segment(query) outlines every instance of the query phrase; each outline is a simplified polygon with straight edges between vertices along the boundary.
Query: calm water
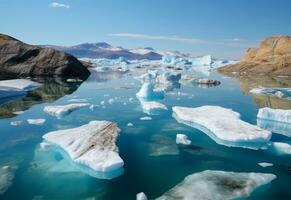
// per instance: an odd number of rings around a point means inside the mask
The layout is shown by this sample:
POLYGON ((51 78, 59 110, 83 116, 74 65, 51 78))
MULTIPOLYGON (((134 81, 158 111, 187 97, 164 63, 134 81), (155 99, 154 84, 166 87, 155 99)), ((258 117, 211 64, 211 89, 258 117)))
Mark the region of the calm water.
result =
MULTIPOLYGON (((113 73, 95 74, 82 84, 74 83, 66 83, 61 80, 37 80, 42 82, 43 86, 23 97, 6 102, 0 106, 0 165, 11 165, 17 167, 13 184, 9 189, 0 199, 93 199, 124 200, 135 199, 136 194, 143 191, 151 199, 158 197, 183 180, 185 176, 208 169, 241 172, 259 172, 276 174, 277 178, 271 184, 259 188, 247 199, 291 199, 290 183, 291 179, 291 163, 290 156, 279 156, 263 150, 252 150, 240 148, 231 148, 217 144, 201 131, 176 122, 171 113, 171 106, 186 106, 195 107, 205 105, 217 105, 233 109, 241 114, 242 119, 255 125, 258 108, 271 103, 271 107, 286 108, 291 108, 290 102, 268 97, 252 96, 247 92, 250 85, 264 85, 264 82, 276 86, 286 87, 287 83, 276 80, 272 82, 255 78, 247 81, 242 78, 241 87, 238 81, 213 73, 209 77, 222 81, 220 86, 205 88, 189 85, 184 85, 169 92, 161 102, 170 109, 160 115, 152 115, 153 121, 142 121, 138 118, 148 116, 142 112, 141 106, 135 95, 141 85, 140 81, 134 79, 131 73, 113 73), (42 135, 50 131, 80 126, 92 120, 108 120, 115 121, 121 129, 118 145, 121 157, 125 163, 123 174, 111 180, 98 179, 85 174, 75 169, 73 164, 57 150, 45 151, 39 151, 39 144, 42 140, 42 135), (75 111, 59 120, 43 112, 44 106, 55 104, 67 104, 69 99, 87 99, 89 103, 98 104, 102 101, 106 101, 105 107, 97 107, 93 110, 86 108, 75 111), (175 144, 175 137, 177 133, 186 134, 193 143, 188 147, 180 147, 175 144), (46 122, 42 126, 30 125, 25 121, 30 118, 45 118, 46 122), (256 163, 267 162, 274 163, 273 167, 262 168, 256 163), (23 120, 23 124, 16 126, 11 126, 9 122, 23 120), (14 115, 12 111, 26 110, 23 114, 14 115), (113 104, 107 104, 108 99, 117 97, 113 104), (133 127, 128 127, 127 123, 133 123, 133 127), (132 97, 135 101, 128 101, 132 97)), ((291 143, 291 139, 274 133, 271 140, 291 143)))

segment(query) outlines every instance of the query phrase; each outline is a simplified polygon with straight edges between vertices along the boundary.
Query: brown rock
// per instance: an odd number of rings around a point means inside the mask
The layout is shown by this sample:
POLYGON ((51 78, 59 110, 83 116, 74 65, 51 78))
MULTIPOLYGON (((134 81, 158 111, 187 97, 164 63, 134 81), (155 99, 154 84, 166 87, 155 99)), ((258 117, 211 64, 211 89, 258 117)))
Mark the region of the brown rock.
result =
POLYGON ((77 77, 82 79, 86 79, 90 73, 86 67, 74 57, 66 53, 49 48, 41 48, 37 46, 26 44, 16 39, 6 35, 0 34, 0 77, 8 77, 33 76, 50 76, 54 75, 66 77, 77 77))
POLYGON ((291 76, 291 36, 273 36, 262 41, 259 48, 249 48, 244 57, 240 62, 220 68, 218 71, 225 73, 237 72, 241 73, 258 74, 281 75, 287 76, 291 76))

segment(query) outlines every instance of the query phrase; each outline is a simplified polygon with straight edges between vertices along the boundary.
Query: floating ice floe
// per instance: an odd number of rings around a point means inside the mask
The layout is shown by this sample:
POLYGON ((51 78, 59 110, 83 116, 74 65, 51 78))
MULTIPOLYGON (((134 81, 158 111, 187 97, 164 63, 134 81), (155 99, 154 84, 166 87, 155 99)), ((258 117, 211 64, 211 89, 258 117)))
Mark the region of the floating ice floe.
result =
POLYGON ((183 75, 182 78, 181 83, 186 84, 208 85, 213 85, 215 86, 220 85, 220 81, 206 78, 200 78, 189 75, 183 75))
POLYGON ((229 109, 217 106, 204 106, 195 108, 183 107, 179 107, 175 106, 177 107, 173 107, 173 115, 178 122, 191 126, 200 130, 205 133, 213 139, 216 143, 232 147, 241 147, 246 148, 257 149, 264 148, 270 140, 271 136, 271 132, 260 128, 259 127, 240 120, 240 114, 229 109))
POLYGON ((234 199, 240 198, 247 197, 257 188, 261 186, 269 183, 277 177, 273 174, 259 173, 242 173, 234 172, 216 171, 206 170, 206 171, 195 173, 186 177, 183 181, 157 199, 158 200, 174 200, 178 199, 183 200, 188 200, 197 199, 202 200, 213 199, 217 200, 234 199))
POLYGON ((18 121, 14 121, 10 122, 10 125, 14 126, 18 126, 22 124, 24 122, 21 120, 16 120, 18 121))
POLYGON ((85 107, 90 106, 91 105, 88 103, 71 103, 73 104, 61 105, 57 105, 45 106, 43 111, 53 116, 60 117, 62 117, 66 115, 75 110, 85 107))
POLYGON ((164 98, 164 92, 162 91, 155 90, 153 84, 151 83, 144 83, 139 91, 136 95, 137 97, 147 99, 160 99, 164 98))
POLYGON ((274 165, 271 163, 265 162, 261 162, 257 164, 260 165, 262 167, 270 167, 274 165))
POLYGON ((191 59, 190 61, 188 58, 176 56, 170 55, 164 55, 162 58, 161 63, 167 65, 192 65, 191 59))
POLYGON ((148 200, 147 196, 142 192, 138 193, 136 196, 136 200, 148 200))
POLYGON ((84 102, 88 102, 88 100, 86 99, 69 99, 68 102, 78 102, 79 103, 84 102))
POLYGON ((291 110, 275 109, 264 107, 266 108, 263 108, 259 109, 259 111, 257 115, 258 118, 268 120, 276 121, 286 123, 291 123, 291 110))
POLYGON ((57 145, 63 149, 70 157, 75 163, 86 166, 95 171, 106 172, 113 171, 123 167, 124 162, 120 157, 118 153, 118 148, 116 145, 116 140, 120 131, 120 130, 115 123, 108 121, 92 121, 87 124, 76 128, 62 130, 50 132, 44 135, 43 138, 46 141, 57 145))
POLYGON ((0 81, 0 99, 2 98, 6 98, 10 97, 19 96, 25 95, 27 91, 30 91, 40 86, 41 84, 25 79, 14 79, 10 80, 6 80, 0 81))
POLYGON ((30 124, 37 125, 41 125, 45 123, 46 119, 38 118, 40 119, 27 119, 27 122, 30 124))
POLYGON ((149 70, 148 72, 138 77, 136 77, 137 79, 143 82, 148 82, 156 79, 157 75, 158 75, 158 71, 156 70, 149 70))
POLYGON ((191 143, 192 142, 188 139, 187 135, 181 134, 177 134, 176 137, 176 144, 190 145, 191 143))
POLYGON ((6 166, 2 166, 0 169, 0 195, 4 194, 9 188, 13 183, 14 176, 16 168, 17 167, 6 166))
POLYGON ((164 110, 168 110, 166 106, 164 104, 154 101, 145 101, 142 99, 140 99, 140 102, 142 106, 143 112, 149 115, 156 115, 160 113, 160 112, 164 110))
POLYGON ((249 91, 254 94, 259 94, 273 96, 283 99, 291 99, 291 88, 268 88, 260 87, 258 88, 254 88, 249 91))
POLYGON ((152 119, 152 118, 148 116, 144 116, 146 117, 140 117, 140 120, 145 121, 153 120, 152 119))
POLYGON ((291 153, 291 145, 287 143, 277 142, 273 142, 272 147, 275 152, 280 155, 284 155, 285 154, 290 155, 291 153))

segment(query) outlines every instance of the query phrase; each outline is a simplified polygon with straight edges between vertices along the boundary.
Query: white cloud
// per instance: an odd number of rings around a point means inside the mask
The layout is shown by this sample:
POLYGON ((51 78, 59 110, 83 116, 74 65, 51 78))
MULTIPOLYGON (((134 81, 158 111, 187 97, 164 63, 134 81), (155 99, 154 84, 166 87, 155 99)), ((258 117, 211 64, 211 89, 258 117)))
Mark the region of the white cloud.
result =
POLYGON ((60 3, 56 2, 53 2, 49 4, 49 7, 54 8, 62 8, 69 9, 70 7, 70 5, 60 3))
POLYGON ((108 34, 108 36, 123 37, 136 39, 153 40, 164 40, 171 41, 182 42, 194 44, 204 43, 205 41, 195 38, 188 38, 176 36, 172 36, 156 35, 139 34, 135 33, 110 33, 112 34, 108 34))

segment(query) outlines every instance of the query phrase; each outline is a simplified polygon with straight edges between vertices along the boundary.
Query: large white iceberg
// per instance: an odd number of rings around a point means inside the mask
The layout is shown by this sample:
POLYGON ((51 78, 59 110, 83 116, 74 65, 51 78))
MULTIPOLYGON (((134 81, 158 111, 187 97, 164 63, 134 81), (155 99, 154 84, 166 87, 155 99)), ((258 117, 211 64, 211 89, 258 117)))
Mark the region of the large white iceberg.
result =
POLYGON ((27 119, 27 122, 30 124, 37 125, 41 125, 45 123, 46 119, 38 118, 40 119, 27 119))
POLYGON ((40 86, 40 84, 26 79, 11 79, 13 80, 8 80, 0 81, 0 99, 2 98, 6 98, 11 97, 25 95, 27 91, 28 91, 32 90, 40 86))
POLYGON ((262 119, 276 121, 286 123, 291 123, 291 110, 275 109, 270 108, 267 107, 259 109, 259 111, 257 115, 257 118, 262 119))
POLYGON ((124 162, 120 157, 118 153, 118 148, 116 145, 116 140, 120 131, 120 130, 115 123, 108 121, 92 121, 87 124, 76 128, 62 130, 50 132, 44 135, 43 138, 46 141, 57 145, 63 149, 70 157, 73 161, 79 164, 84 165, 96 171, 106 172, 116 170, 123 167, 124 162))
POLYGON ((291 88, 268 88, 261 87, 257 88, 254 88, 249 91, 254 94, 259 94, 273 96, 284 99, 291 99, 291 88))
POLYGON ((53 116, 60 117, 61 117, 68 114, 73 111, 84 107, 90 106, 90 104, 88 103, 71 103, 73 104, 61 105, 57 105, 45 106, 43 111, 53 116))
POLYGON ((164 92, 162 91, 155 90, 153 84, 148 82, 147 82, 145 83, 144 83, 139 91, 136 95, 137 97, 145 99, 160 99, 164 98, 164 92))
POLYGON ((278 134, 284 135, 288 137, 291 137, 291 123, 287 123, 275 121, 270 120, 260 119, 258 117, 257 122, 257 124, 260 128, 268 130, 278 134))
POLYGON ((183 181, 157 199, 158 200, 195 200, 193 199, 202 200, 216 200, 235 199, 244 197, 248 197, 255 189, 261 186, 269 183, 277 177, 273 174, 259 173, 242 173, 234 172, 216 171, 206 170, 206 171, 195 173, 186 177, 183 181))
POLYGON ((229 146, 249 148, 253 149, 257 149, 265 147, 269 141, 271 137, 271 132, 260 128, 259 127, 240 120, 240 114, 229 109, 224 108, 219 106, 204 106, 195 108, 183 107, 179 107, 175 106, 177 107, 173 107, 174 116, 178 122, 180 122, 198 129, 210 136, 213 140, 219 144, 229 146))

